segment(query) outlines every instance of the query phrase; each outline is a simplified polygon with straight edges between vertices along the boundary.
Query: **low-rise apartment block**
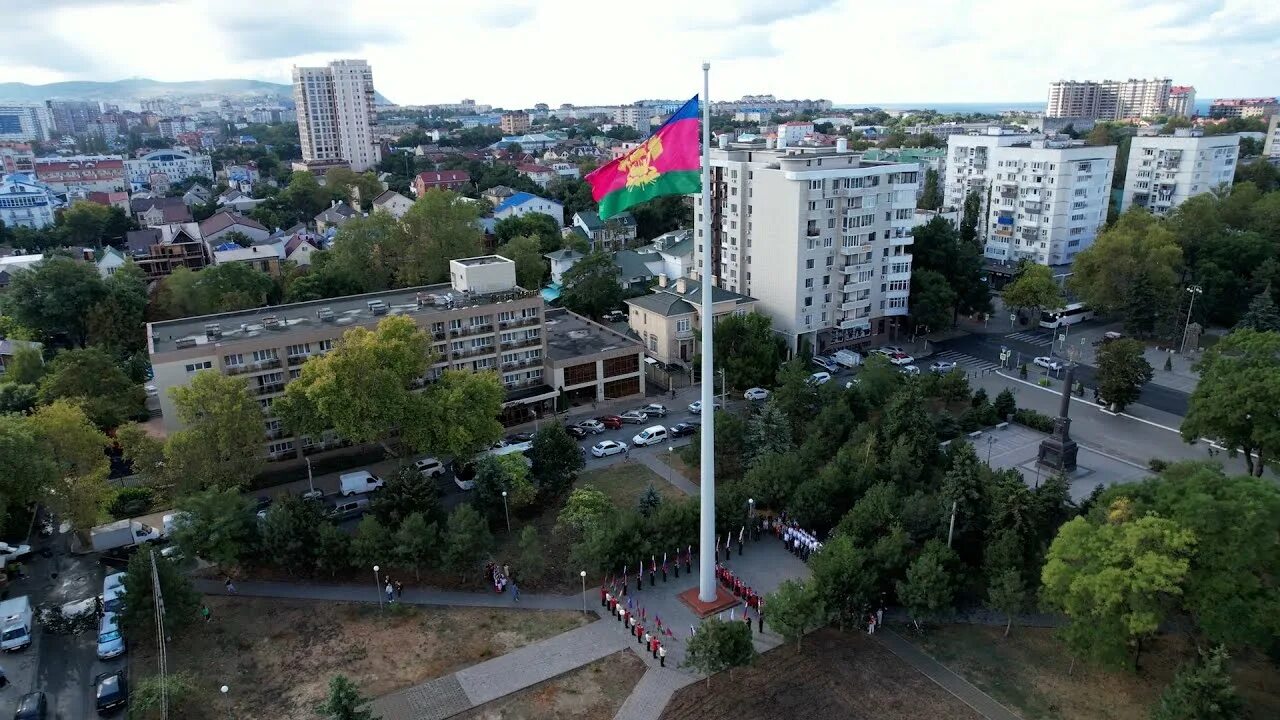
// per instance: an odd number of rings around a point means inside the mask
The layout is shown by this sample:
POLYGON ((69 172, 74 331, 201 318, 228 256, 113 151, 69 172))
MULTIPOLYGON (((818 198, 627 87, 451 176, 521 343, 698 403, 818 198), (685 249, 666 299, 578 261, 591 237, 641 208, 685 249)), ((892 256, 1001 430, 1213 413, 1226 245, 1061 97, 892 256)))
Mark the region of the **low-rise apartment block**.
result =
POLYGON ((546 346, 547 350, 543 377, 558 391, 563 390, 568 401, 599 402, 630 397, 644 398, 645 392, 645 377, 643 369, 644 347, 635 340, 564 309, 553 309, 545 312, 546 346))
POLYGON ((1254 98, 1218 98, 1210 105, 1210 118, 1236 118, 1267 117, 1275 115, 1280 109, 1280 101, 1275 97, 1258 97, 1254 98))
POLYGON ((949 137, 944 206, 961 208, 968 193, 977 192, 981 199, 981 221, 978 226, 978 239, 984 243, 986 258, 1010 262, 1025 259, 1044 265, 1069 264, 1077 253, 1090 246, 1106 220, 1116 153, 1116 146, 1088 146, 1070 139, 1015 133, 992 127, 985 135, 955 135, 949 137))
POLYGON ((213 169, 210 156, 195 154, 181 149, 163 149, 150 152, 133 159, 125 160, 124 165, 129 182, 136 187, 150 187, 161 184, 165 186, 182 182, 193 177, 213 178, 213 169))
POLYGON ((1177 129, 1173 135, 1138 135, 1132 139, 1122 200, 1121 209, 1126 211, 1132 207, 1145 207, 1154 214, 1165 215, 1192 196, 1232 185, 1238 157, 1240 136, 1233 134, 1204 136, 1198 131, 1190 129, 1177 129))
MULTIPOLYGON (((628 323, 632 332, 640 338, 648 355, 665 364, 679 363, 688 365, 700 351, 699 335, 703 321, 701 282, 683 277, 670 279, 665 274, 659 276, 657 285, 650 294, 628 299, 628 323)), ((712 286, 712 317, 715 322, 731 314, 744 315, 757 309, 756 299, 712 286)))
POLYGON ((9 228, 22 227, 39 229, 55 224, 55 211, 62 204, 52 189, 48 186, 33 179, 28 174, 13 174, 0 177, 0 223, 9 228))

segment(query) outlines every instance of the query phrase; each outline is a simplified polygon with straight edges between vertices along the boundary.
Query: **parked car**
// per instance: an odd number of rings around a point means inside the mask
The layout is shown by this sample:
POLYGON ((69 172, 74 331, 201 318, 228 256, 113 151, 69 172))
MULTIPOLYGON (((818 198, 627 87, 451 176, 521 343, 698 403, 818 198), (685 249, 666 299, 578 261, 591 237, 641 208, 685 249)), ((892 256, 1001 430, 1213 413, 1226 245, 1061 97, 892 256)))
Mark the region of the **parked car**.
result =
POLYGON ((769 391, 763 388, 755 387, 747 390, 744 394, 744 398, 751 401, 758 401, 767 399, 769 395, 769 391))
POLYGON ((366 497, 336 498, 331 505, 327 508, 326 513, 332 521, 342 521, 362 516, 368 510, 369 502, 366 497))
POLYGON ((621 429, 623 422, 620 416, 616 415, 604 415, 596 418, 605 428, 612 429, 621 429))
POLYGON ((125 596, 125 589, 123 585, 113 587, 113 588, 102 595, 102 609, 108 613, 120 613, 123 607, 125 596))
POLYGON ((667 429, 661 425, 656 425, 644 429, 633 437, 633 444, 637 446, 645 446, 659 444, 667 439, 667 429))
POLYGON ((811 358, 812 363, 826 371, 831 372, 838 372, 839 366, 834 359, 820 355, 816 355, 811 358))
POLYGON ((425 457, 415 461, 414 465, 421 477, 439 478, 445 473, 445 468, 439 460, 433 457, 425 457))
POLYGON ((646 415, 660 417, 665 417, 668 411, 664 405, 656 403, 652 403, 641 408, 639 408, 639 412, 645 413, 646 415))
POLYGON ((896 354, 906 354, 902 348, 898 346, 884 346, 874 351, 888 356, 896 354))
POLYGON ((828 372, 823 371, 811 374, 807 380, 808 383, 812 385, 821 385, 827 383, 832 379, 832 375, 828 372))
POLYGON ((680 423, 669 429, 669 437, 676 438, 692 435, 697 432, 700 426, 696 423, 680 423))
POLYGON ((24 695, 20 698, 14 716, 14 720, 47 720, 48 715, 46 695, 40 691, 35 691, 24 695))
POLYGON ((592 447, 591 451, 592 455, 598 458, 602 458, 611 455, 625 453, 628 447, 625 443, 618 441, 606 440, 598 443, 592 447))
POLYGON ((97 644, 97 657, 101 660, 107 660, 120 656, 125 652, 126 646, 118 625, 117 614, 113 612, 105 612, 101 618, 97 644))
POLYGON ((1061 370, 1064 366, 1059 362, 1047 356, 1034 357, 1033 363, 1038 366, 1055 372, 1061 370))
POLYGON ((1124 337, 1123 333, 1116 331, 1106 331, 1098 341, 1094 342, 1094 346, 1098 346, 1121 339, 1124 337))
POLYGON ((123 580, 126 575, 124 572, 118 572, 104 576, 103 587, 103 593, 104 595, 109 592, 114 588, 123 586, 123 580))
POLYGON ((20 559, 30 554, 31 550, 30 546, 25 544, 13 545, 6 543, 0 542, 0 566, 20 559))
POLYGON ((531 442, 535 434, 527 432, 519 432, 521 433, 516 433, 506 436, 505 439, 508 444, 516 444, 518 443, 531 442))
POLYGON ((930 372, 937 374, 943 374, 948 373, 956 369, 957 365, 954 361, 939 360, 932 363, 929 367, 930 372))
POLYGON ((372 492, 382 488, 384 484, 383 480, 367 471, 362 470, 346 473, 340 475, 340 494, 348 497, 359 494, 372 492))
POLYGON ((887 356, 890 363, 897 366, 902 366, 914 363, 915 358, 905 353, 897 352, 899 353, 892 353, 887 356))
POLYGON ((581 440, 587 436, 588 432, 582 428, 575 425, 565 425, 564 428, 567 434, 571 437, 577 440, 581 440))
POLYGON ((850 368, 856 367, 862 364, 862 356, 858 353, 851 350, 844 349, 838 351, 832 355, 832 359, 839 364, 845 367, 850 368))
POLYGON ((648 420, 648 415, 642 411, 636 410, 624 412, 620 417, 622 422, 632 424, 642 424, 648 420))
POLYGON ((918 366, 912 365, 904 365, 899 368, 900 372, 901 372, 907 375, 916 376, 920 376, 920 370, 918 366))
POLYGON ((126 674, 123 668, 118 670, 102 673, 95 677, 94 681, 95 691, 96 708, 99 715, 106 715, 117 709, 127 705, 129 695, 126 674))
POLYGON ((593 419, 589 419, 577 423, 576 427, 586 433, 593 434, 598 434, 602 433, 606 430, 606 426, 599 420, 593 419))
POLYGON ((627 320, 627 312, 620 310, 613 310, 605 313, 601 318, 606 322, 621 322, 627 320))
MULTIPOLYGON (((689 412, 696 414, 700 414, 702 411, 702 400, 691 403, 688 407, 689 412)), ((713 401, 713 410, 721 409, 721 405, 719 401, 713 401)))

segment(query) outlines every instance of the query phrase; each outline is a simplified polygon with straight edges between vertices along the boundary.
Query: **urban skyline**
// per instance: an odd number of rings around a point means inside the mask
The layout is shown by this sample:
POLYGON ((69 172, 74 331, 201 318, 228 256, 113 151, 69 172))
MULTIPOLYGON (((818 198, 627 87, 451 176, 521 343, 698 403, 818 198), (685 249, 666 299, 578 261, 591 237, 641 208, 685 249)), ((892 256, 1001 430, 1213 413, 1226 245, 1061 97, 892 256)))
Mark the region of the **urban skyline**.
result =
POLYGON ((1031 10, 1003 0, 992 0, 980 8, 945 8, 948 22, 929 26, 919 20, 945 14, 932 0, 908 7, 858 8, 845 0, 806 0, 782 10, 772 4, 713 2, 694 7, 663 1, 641 15, 603 19, 576 0, 552 3, 490 2, 464 8, 430 2, 408 12, 384 2, 329 7, 327 14, 291 1, 265 7, 238 0, 219 4, 217 13, 196 0, 159 3, 142 0, 47 3, 14 11, 21 38, 0 52, 0 75, 32 84, 79 79, 107 79, 142 75, 162 80, 239 77, 287 83, 292 65, 317 65, 337 57, 365 57, 378 75, 378 90, 398 104, 427 104, 480 96, 490 104, 526 108, 538 102, 629 102, 639 97, 679 97, 696 88, 698 62, 705 57, 714 62, 712 97, 731 97, 771 90, 792 97, 826 97, 838 102, 1030 102, 1044 97, 1047 84, 1058 79, 1167 76, 1196 87, 1201 97, 1274 95, 1267 69, 1280 60, 1280 49, 1268 41, 1280 32, 1280 10, 1255 0, 1095 3, 1111 22, 1098 28, 1090 3, 1036 10, 1035 27, 1053 28, 1053 37, 1068 37, 1077 30, 1089 38, 1090 52, 1079 52, 1072 43, 1000 43, 998 26, 982 21, 993 13, 1013 22, 1031 10), (208 48, 199 61, 152 63, 142 54, 118 52, 113 37, 136 27, 170 22, 188 28, 190 44, 208 48), (878 62, 892 57, 894 72, 851 76, 846 85, 824 71, 844 30, 867 26, 912 28, 909 45, 892 33, 858 34, 858 50, 847 60, 878 62), (591 43, 623 29, 638 42, 601 53, 591 43), (425 74, 442 55, 467 58, 444 73, 425 74), (550 43, 539 27, 558 27, 570 41, 550 43), (487 38, 501 53, 475 53, 476 39, 487 38))

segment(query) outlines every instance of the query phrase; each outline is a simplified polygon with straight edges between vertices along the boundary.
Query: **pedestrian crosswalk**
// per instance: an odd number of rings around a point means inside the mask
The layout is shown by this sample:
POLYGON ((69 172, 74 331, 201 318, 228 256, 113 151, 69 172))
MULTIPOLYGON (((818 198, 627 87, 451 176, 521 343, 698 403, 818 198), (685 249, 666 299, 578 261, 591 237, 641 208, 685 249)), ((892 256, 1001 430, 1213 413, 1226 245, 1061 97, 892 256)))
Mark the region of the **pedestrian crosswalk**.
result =
POLYGON ((962 369, 988 371, 999 369, 1001 365, 996 361, 986 360, 963 353, 949 350, 945 350, 937 353, 930 358, 934 360, 942 360, 956 363, 962 369))
POLYGON ((1005 336, 1011 339, 1030 344, 1045 347, 1051 347, 1053 343, 1052 335, 1031 331, 1029 332, 1022 332, 1012 333, 1005 336))

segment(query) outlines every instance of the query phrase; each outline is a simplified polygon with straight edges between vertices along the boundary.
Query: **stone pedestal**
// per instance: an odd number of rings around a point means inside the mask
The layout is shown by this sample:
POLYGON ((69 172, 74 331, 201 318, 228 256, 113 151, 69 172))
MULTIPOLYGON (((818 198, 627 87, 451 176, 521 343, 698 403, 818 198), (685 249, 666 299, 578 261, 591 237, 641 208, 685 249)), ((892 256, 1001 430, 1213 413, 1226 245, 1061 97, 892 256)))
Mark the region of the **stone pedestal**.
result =
POLYGON ((1074 365, 1069 365, 1064 379, 1059 417, 1055 419, 1053 433, 1043 440, 1039 446, 1037 462, 1048 469, 1065 473, 1075 472, 1078 452, 1077 443, 1071 439, 1069 433, 1070 421, 1069 416, 1070 392, 1073 385, 1074 365))

